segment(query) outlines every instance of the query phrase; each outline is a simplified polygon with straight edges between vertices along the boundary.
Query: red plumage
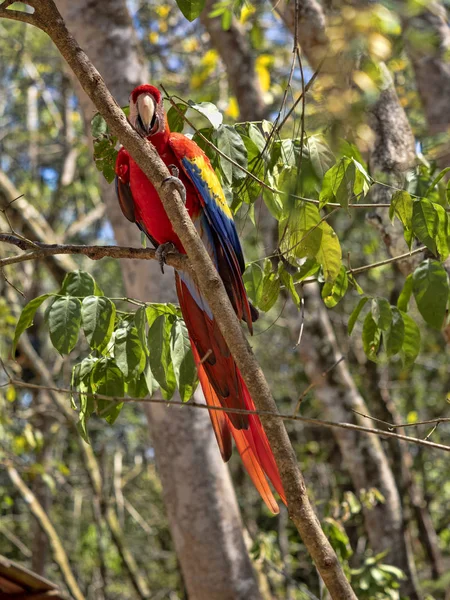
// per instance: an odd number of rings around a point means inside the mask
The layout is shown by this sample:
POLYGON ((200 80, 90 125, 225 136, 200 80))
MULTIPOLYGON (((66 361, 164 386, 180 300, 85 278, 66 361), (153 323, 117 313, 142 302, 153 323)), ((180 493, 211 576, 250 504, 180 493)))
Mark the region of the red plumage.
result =
MULTIPOLYGON (((176 166, 186 191, 186 207, 220 275, 238 317, 246 321, 250 330, 257 313, 248 301, 242 279, 242 274, 245 267, 241 248, 231 214, 226 204, 220 184, 205 154, 192 140, 180 134, 170 132, 159 91, 152 86, 144 85, 133 90, 130 99, 130 123, 152 143, 167 166, 176 166)), ((215 320, 195 281, 183 272, 176 272, 176 287, 181 309, 188 331, 201 385, 208 406, 255 410, 253 401, 215 320)), ((223 459, 227 461, 231 454, 231 438, 233 437, 244 464, 253 482, 270 510, 277 514, 278 507, 266 479, 268 477, 285 503, 285 497, 278 470, 259 416, 211 410, 210 417, 223 459)), ((116 163, 116 184, 119 201, 124 215, 139 226, 156 245, 172 242, 180 253, 185 251, 180 240, 174 231, 155 188, 123 147, 119 152, 116 163)))

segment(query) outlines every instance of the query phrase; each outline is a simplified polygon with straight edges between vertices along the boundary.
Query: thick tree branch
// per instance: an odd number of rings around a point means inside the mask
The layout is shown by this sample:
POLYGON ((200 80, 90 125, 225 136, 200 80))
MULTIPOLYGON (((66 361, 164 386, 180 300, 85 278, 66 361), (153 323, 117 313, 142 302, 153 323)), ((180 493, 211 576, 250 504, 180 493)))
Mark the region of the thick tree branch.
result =
MULTIPOLYGON (((64 22, 52 0, 41 0, 38 5, 33 0, 34 10, 33 23, 49 35, 78 78, 82 86, 108 124, 112 132, 127 149, 133 158, 155 187, 176 233, 179 237, 195 270, 200 289, 210 306, 215 318, 246 383, 258 409, 277 412, 277 408, 264 375, 252 352, 226 293, 224 286, 208 254, 199 237, 179 194, 163 183, 171 175, 153 146, 139 136, 129 124, 124 114, 112 97, 99 73, 68 31, 64 22)), ((264 416, 262 420, 278 466, 288 502, 290 514, 321 576, 333 599, 356 599, 355 595, 343 571, 335 553, 323 532, 308 498, 305 483, 297 464, 296 458, 284 425, 280 419, 264 416)), ((5 10, 0 12, 0 16, 8 16, 5 10)))

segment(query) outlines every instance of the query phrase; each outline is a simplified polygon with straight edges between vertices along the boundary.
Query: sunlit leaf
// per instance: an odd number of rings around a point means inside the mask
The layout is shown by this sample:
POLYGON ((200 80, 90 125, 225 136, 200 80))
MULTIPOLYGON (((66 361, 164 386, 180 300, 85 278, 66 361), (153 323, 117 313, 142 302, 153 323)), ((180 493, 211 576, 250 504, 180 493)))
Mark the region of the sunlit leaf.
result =
POLYGON ((333 282, 328 282, 324 284, 321 294, 325 304, 328 308, 332 308, 337 305, 339 301, 343 298, 348 288, 348 278, 346 270, 343 264, 340 269, 339 274, 333 282))

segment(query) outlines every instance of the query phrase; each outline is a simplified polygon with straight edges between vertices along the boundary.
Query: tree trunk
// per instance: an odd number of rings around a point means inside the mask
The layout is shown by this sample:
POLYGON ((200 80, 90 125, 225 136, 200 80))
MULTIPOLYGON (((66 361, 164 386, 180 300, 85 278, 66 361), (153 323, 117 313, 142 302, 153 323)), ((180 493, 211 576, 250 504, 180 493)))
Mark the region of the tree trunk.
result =
MULTIPOLYGON (((163 485, 170 526, 189 596, 196 599, 227 600, 233 598, 260 598, 255 576, 245 546, 240 516, 226 466, 222 462, 206 411, 193 411, 154 406, 149 406, 147 413, 156 460, 163 485)), ((104 77, 107 85, 121 106, 127 104, 130 91, 147 78, 125 0, 111 0, 107 3, 83 0, 73 3, 68 0, 57 0, 58 7, 81 45, 104 77)), ((122 270, 127 296, 148 301, 170 301, 174 299, 173 276, 169 268, 163 278, 155 261, 127 261, 122 270)), ((122 245, 139 244, 139 231, 122 216, 113 187, 102 182, 102 194, 107 207, 107 215, 112 225, 117 243, 122 245)), ((89 120, 94 113, 92 106, 83 93, 79 96, 85 120, 89 120)))
POLYGON ((211 44, 218 52, 228 74, 229 85, 238 103, 242 120, 261 120, 267 112, 263 98, 262 91, 256 74, 252 49, 241 24, 233 17, 229 29, 223 30, 221 17, 210 18, 209 14, 215 5, 215 0, 206 0, 205 8, 200 16, 200 20, 209 34, 211 44))

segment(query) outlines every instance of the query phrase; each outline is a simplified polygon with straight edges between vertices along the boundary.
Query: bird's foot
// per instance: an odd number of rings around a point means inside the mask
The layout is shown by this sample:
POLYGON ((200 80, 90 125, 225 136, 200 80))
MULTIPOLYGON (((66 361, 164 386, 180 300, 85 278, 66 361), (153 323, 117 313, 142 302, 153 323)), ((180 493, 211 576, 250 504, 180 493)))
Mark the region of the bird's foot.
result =
POLYGON ((167 242, 159 245, 156 249, 155 256, 159 263, 162 272, 164 275, 164 264, 166 264, 166 259, 168 254, 177 250, 175 246, 172 242, 167 242))
POLYGON ((179 170, 176 165, 171 165, 167 166, 172 175, 163 180, 162 185, 173 184, 178 191, 184 204, 186 204, 186 189, 183 183, 179 177, 179 170))

